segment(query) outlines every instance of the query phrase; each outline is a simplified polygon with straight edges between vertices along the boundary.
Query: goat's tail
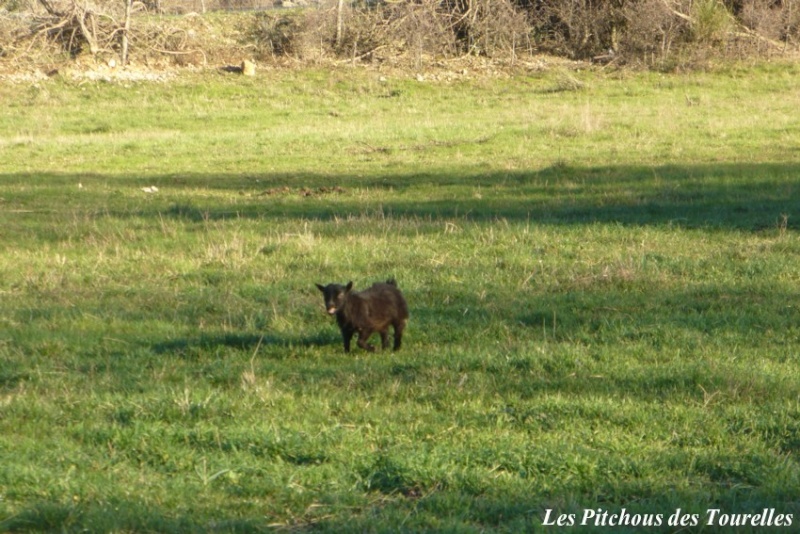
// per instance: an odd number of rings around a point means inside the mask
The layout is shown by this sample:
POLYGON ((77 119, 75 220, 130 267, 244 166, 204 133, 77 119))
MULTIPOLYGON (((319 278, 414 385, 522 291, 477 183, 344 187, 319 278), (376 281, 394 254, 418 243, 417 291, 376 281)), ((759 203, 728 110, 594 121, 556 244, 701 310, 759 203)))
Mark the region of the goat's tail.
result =
POLYGON ((393 278, 389 278, 391 279, 386 280, 386 284, 394 286, 394 287, 398 287, 397 284, 396 280, 393 278))

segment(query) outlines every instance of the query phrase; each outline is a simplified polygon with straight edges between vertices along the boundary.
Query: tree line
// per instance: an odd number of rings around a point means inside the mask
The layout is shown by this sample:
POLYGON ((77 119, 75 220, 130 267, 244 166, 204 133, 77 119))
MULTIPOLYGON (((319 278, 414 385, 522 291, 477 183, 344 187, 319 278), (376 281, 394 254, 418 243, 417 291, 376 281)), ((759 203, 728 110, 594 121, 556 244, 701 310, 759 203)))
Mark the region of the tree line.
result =
MULTIPOLYGON (((472 55, 513 61, 533 54, 546 53, 574 59, 669 69, 710 55, 735 57, 772 56, 796 52, 800 36, 800 0, 324 0, 301 9, 252 12, 240 16, 247 18, 241 44, 261 61, 291 57, 299 61, 324 58, 357 62, 383 61, 392 58, 419 64, 434 58, 448 58, 472 55)), ((146 49, 179 58, 191 46, 169 17, 153 19, 170 6, 179 5, 179 0, 0 0, 0 58, 36 50, 35 43, 60 47, 67 55, 114 53, 127 60, 129 42, 132 55, 146 49), (137 24, 146 16, 148 24, 137 24)), ((230 9, 247 0, 216 0, 220 8, 230 9)))

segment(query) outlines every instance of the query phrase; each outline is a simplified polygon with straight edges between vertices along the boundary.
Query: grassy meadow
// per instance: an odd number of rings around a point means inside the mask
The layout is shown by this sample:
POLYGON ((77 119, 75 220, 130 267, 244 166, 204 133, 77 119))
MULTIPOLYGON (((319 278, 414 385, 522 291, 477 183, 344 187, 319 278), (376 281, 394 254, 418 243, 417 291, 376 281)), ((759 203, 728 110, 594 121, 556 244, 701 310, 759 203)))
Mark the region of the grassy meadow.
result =
MULTIPOLYGON (((253 79, 218 73, 186 74, 166 83, 49 81, 0 87, 0 531, 116 532, 405 531, 730 532, 738 514, 762 514, 765 508, 800 522, 800 65, 741 66, 689 74, 549 70, 505 77, 429 82, 366 70, 262 71, 253 79), (314 283, 353 281, 359 288, 395 276, 410 305, 411 317, 401 352, 346 354, 314 283), (659 524, 615 527, 596 518, 622 512, 663 516, 659 524), (709 509, 720 509, 729 525, 709 524, 709 509), (682 526, 668 524, 677 509, 690 516, 682 526), (575 527, 545 526, 563 513, 575 527)), ((763 532, 746 519, 734 532, 763 532)))

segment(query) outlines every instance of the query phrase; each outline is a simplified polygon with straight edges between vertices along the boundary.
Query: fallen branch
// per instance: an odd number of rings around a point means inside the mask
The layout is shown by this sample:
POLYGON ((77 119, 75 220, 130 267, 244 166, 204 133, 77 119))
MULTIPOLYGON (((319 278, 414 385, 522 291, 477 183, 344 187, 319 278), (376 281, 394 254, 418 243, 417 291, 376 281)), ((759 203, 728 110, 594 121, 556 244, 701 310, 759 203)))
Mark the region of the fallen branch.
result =
POLYGON ((201 54, 203 58, 203 64, 205 67, 208 63, 206 53, 201 49, 197 49, 181 51, 175 51, 162 49, 150 46, 146 47, 152 51, 164 54, 177 56, 180 55, 185 55, 197 53, 201 54))
POLYGON ((768 44, 776 48, 776 49, 785 50, 787 47, 787 43, 782 43, 766 37, 746 27, 742 27, 742 31, 733 32, 734 36, 758 40, 768 44))

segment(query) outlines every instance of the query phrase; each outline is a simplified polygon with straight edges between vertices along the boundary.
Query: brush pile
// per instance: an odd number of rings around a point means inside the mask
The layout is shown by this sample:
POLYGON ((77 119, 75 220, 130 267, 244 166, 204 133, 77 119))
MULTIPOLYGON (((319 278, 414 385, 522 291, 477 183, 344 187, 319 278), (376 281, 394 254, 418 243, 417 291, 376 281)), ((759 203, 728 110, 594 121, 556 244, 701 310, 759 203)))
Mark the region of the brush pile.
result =
POLYGON ((179 66, 204 66, 222 61, 304 65, 326 63, 387 64, 416 69, 452 58, 479 57, 509 64, 545 53, 571 60, 672 69, 695 64, 708 57, 741 58, 782 56, 796 53, 800 44, 800 0, 545 0, 326 0, 300 8, 245 11, 239 6, 224 13, 205 14, 206 3, 201 1, 202 9, 175 16, 156 0, 0 0, 0 59, 38 65, 89 57, 106 62, 113 58, 124 66, 131 60, 151 64, 164 61, 179 66))

